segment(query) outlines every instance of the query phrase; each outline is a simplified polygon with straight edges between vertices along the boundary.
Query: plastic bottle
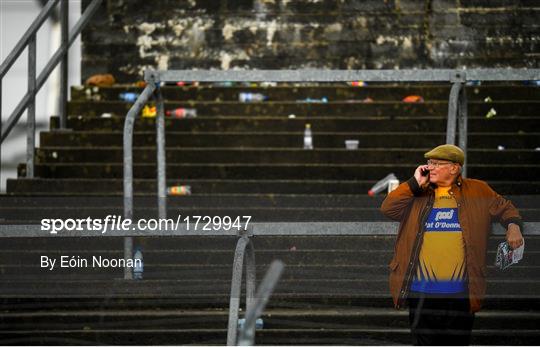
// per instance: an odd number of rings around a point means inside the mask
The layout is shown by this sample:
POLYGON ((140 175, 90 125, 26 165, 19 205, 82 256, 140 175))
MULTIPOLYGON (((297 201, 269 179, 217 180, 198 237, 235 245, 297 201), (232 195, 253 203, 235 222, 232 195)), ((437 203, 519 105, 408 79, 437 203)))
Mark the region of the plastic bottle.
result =
MULTIPOLYGON (((264 325, 263 319, 261 318, 257 318, 255 324, 255 328, 258 329, 263 329, 264 325)), ((243 328, 245 324, 245 318, 240 318, 242 319, 238 319, 238 328, 239 330, 243 329, 243 328)))
POLYGON ((134 102, 136 101, 140 94, 132 92, 122 92, 124 93, 120 93, 119 96, 120 100, 122 100, 126 102, 134 102))
POLYGON ((259 102, 263 101, 268 100, 268 97, 260 93, 241 92, 243 93, 239 93, 239 101, 242 102, 259 102))
POLYGON ((480 86, 482 84, 480 80, 470 80, 472 81, 468 81, 464 84, 466 84, 466 86, 480 86))
POLYGON ((393 179, 388 182, 388 193, 389 193, 394 190, 398 187, 400 183, 398 179, 393 179))
POLYGON ((328 102, 328 98, 327 97, 323 97, 319 99, 313 98, 308 97, 308 98, 303 99, 299 100, 297 100, 297 102, 302 103, 326 103, 328 102))
POLYGON ((134 258, 133 278, 138 280, 143 279, 143 273, 144 269, 143 258, 142 249, 138 246, 135 250, 134 258))
POLYGON ((165 111, 167 116, 171 116, 175 118, 193 118, 197 117, 197 110, 192 108, 175 108, 177 109, 165 111))
POLYGON ((304 137, 304 149, 313 149, 313 140, 311 127, 312 126, 308 123, 305 124, 304 137))
POLYGON ((391 173, 376 183, 368 192, 368 196, 373 196, 378 193, 386 189, 387 188, 389 183, 393 180, 397 180, 397 178, 394 173, 391 173))
POLYGON ((352 81, 350 82, 347 83, 351 86, 360 87, 368 86, 367 85, 367 83, 363 81, 352 81))
POLYGON ((167 188, 167 191, 168 195, 191 195, 191 186, 187 185, 180 185, 176 186, 172 186, 167 188))

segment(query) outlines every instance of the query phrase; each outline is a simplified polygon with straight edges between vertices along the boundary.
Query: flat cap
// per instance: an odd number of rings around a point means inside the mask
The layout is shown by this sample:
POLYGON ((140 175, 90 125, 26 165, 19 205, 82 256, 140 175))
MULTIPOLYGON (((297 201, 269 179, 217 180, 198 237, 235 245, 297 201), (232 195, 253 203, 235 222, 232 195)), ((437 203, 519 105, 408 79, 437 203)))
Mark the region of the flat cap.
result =
POLYGON ((438 159, 451 161, 455 163, 460 163, 458 164, 463 165, 465 156, 463 151, 458 147, 454 145, 449 144, 445 144, 436 147, 424 154, 424 157, 428 159, 438 159))

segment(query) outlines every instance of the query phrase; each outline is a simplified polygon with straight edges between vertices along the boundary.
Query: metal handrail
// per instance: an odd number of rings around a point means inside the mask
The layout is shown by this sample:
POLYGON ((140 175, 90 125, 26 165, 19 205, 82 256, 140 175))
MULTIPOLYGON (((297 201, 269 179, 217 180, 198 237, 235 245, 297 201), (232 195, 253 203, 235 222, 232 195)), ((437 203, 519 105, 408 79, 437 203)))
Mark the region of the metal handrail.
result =
POLYGON ((237 339, 238 323, 242 281, 242 275, 244 268, 244 260, 246 260, 245 268, 246 270, 246 312, 251 311, 255 303, 256 273, 255 253, 253 244, 251 240, 251 228, 241 234, 236 246, 233 265, 233 274, 232 274, 228 324, 227 341, 228 346, 236 345, 237 339))
MULTIPOLYGON (((97 10, 103 0, 92 0, 69 34, 68 23, 69 0, 49 0, 38 16, 30 26, 0 67, 0 94, 1 94, 3 78, 26 47, 28 47, 28 90, 14 110, 8 119, 4 128, 0 125, 0 146, 20 119, 23 112, 27 109, 27 167, 26 177, 33 177, 34 173, 35 123, 35 97, 51 73, 60 62, 61 77, 60 90, 60 128, 64 130, 66 126, 67 100, 67 80, 68 49, 72 44, 97 10), (55 7, 61 1, 61 45, 45 66, 36 80, 36 42, 37 32, 45 21, 51 16, 55 7)), ((2 109, 2 101, 0 96, 0 114, 2 109)))
MULTIPOLYGON (((135 121, 137 116, 141 111, 146 103, 154 93, 157 87, 156 83, 148 83, 145 88, 128 112, 125 119, 123 135, 124 178, 123 182, 124 194, 124 218, 132 220, 133 216, 133 133, 135 121)), ((124 259, 131 259, 133 252, 133 241, 131 237, 124 238, 124 259)), ((130 268, 124 267, 124 279, 132 279, 133 275, 130 268)), ((162 111, 156 116, 163 119, 162 111)), ((163 107, 161 105, 158 110, 163 111, 163 107)), ((163 159, 158 156, 158 160, 163 159)))
POLYGON ((32 39, 41 26, 49 17, 57 4, 61 0, 50 0, 45 6, 37 17, 27 30, 23 36, 16 45, 0 66, 0 79, 2 79, 26 47, 31 39, 32 39))
MULTIPOLYGON (((446 144, 455 144, 456 131, 456 127, 458 127, 458 145, 466 154, 467 150, 467 133, 468 123, 467 100, 465 87, 466 77, 466 72, 456 73, 456 74, 451 82, 453 83, 450 93, 448 111, 447 123, 446 144)), ((467 169, 466 162, 467 164, 467 154, 463 162, 461 175, 466 178, 467 169)))
POLYGON ((153 76, 163 82, 183 81, 188 82, 315 82, 342 82, 346 81, 387 82, 453 82, 457 76, 463 75, 464 81, 509 81, 540 80, 540 69, 514 69, 496 68, 494 69, 465 69, 461 70, 451 69, 422 69, 382 70, 337 70, 315 69, 283 70, 172 70, 152 71, 153 76))
POLYGON ((257 291, 253 305, 247 309, 245 316, 245 321, 243 329, 241 329, 240 335, 238 341, 234 344, 241 346, 253 346, 255 343, 255 339, 256 319, 260 317, 274 289, 277 284, 285 266, 283 262, 279 260, 274 260, 271 264, 257 291))

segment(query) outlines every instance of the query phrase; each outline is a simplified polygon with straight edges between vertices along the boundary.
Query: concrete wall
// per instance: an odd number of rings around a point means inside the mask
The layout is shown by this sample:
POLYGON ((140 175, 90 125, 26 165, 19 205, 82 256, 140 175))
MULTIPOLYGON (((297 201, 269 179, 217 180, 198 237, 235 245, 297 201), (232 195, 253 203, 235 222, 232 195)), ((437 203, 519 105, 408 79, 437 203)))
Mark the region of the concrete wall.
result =
POLYGON ((213 68, 218 69, 248 68, 268 69, 313 67, 345 69, 495 67, 538 67, 540 28, 540 2, 534 0, 269 0, 155 0, 106 0, 99 14, 83 36, 83 78, 95 73, 112 72, 121 81, 137 80, 147 66, 169 69, 213 68))

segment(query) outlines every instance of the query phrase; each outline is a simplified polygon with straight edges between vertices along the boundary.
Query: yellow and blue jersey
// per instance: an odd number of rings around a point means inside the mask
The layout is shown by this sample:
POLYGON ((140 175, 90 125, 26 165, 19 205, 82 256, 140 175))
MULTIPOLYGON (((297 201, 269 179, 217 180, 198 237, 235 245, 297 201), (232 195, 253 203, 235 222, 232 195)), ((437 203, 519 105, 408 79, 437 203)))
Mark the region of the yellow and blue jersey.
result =
POLYGON ((450 187, 438 187, 435 191, 435 198, 433 207, 426 221, 424 236, 417 269, 411 287, 411 291, 436 294, 445 294, 466 292, 467 285, 464 242, 463 240, 461 227, 459 222, 457 204, 455 200, 449 193, 450 187))

